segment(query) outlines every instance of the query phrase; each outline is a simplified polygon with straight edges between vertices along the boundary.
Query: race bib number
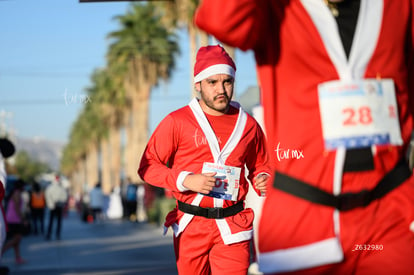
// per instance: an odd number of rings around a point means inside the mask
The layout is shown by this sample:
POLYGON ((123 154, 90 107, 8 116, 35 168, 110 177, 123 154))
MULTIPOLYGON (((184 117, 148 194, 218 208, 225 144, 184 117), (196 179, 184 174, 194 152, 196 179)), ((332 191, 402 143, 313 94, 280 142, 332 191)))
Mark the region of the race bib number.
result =
POLYGON ((228 200, 237 201, 238 194, 239 190, 240 178, 241 168, 205 162, 203 166, 202 173, 207 173, 216 172, 215 176, 216 180, 215 185, 213 189, 207 196, 228 200))
POLYGON ((320 112, 325 148, 328 150, 334 150, 339 147, 352 148, 368 147, 372 145, 388 144, 401 145, 402 141, 395 94, 394 82, 390 79, 363 79, 365 80, 348 82, 340 81, 332 81, 323 83, 318 86, 318 91, 320 108, 320 112))

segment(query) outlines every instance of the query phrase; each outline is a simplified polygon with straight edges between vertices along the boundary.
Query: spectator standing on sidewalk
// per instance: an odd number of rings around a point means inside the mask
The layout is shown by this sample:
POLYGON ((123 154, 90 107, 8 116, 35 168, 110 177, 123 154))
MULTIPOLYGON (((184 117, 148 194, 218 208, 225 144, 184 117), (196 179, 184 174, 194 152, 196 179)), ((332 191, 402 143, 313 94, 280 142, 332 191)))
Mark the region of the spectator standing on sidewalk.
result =
POLYGON ((137 190, 138 188, 137 184, 128 179, 128 186, 127 186, 125 199, 126 203, 126 216, 130 221, 134 221, 134 223, 137 219, 136 213, 137 207, 137 190))
POLYGON ((101 187, 101 183, 99 181, 91 191, 90 190, 89 197, 90 201, 89 202, 89 207, 94 221, 102 220, 103 219, 103 215, 104 197, 101 187))
POLYGON ((25 214, 23 210, 23 206, 24 202, 22 198, 22 192, 25 184, 23 180, 20 179, 15 182, 12 190, 9 199, 7 199, 6 216, 7 225, 8 229, 7 234, 7 240, 2 250, 3 255, 8 249, 12 248, 14 249, 15 257, 16 264, 22 264, 26 262, 21 256, 20 251, 20 244, 24 234, 25 228, 28 224, 25 214))
POLYGON ((106 215, 109 219, 119 219, 123 217, 123 208, 121 196, 121 190, 120 186, 115 186, 109 197, 109 203, 106 215))
POLYGON ((68 198, 67 191, 64 189, 59 180, 59 177, 56 177, 56 180, 51 183, 46 189, 45 194, 46 204, 49 210, 49 220, 48 229, 46 237, 46 240, 50 240, 51 237, 54 220, 56 220, 56 228, 55 235, 58 240, 61 238, 61 234, 62 218, 64 208, 68 198))
POLYGON ((137 196, 137 204, 136 211, 137 221, 139 222, 143 222, 147 221, 148 217, 147 219, 146 199, 146 183, 142 182, 139 182, 137 186, 137 192, 136 190, 137 196))
POLYGON ((43 236, 44 232, 44 215, 46 204, 45 196, 43 191, 39 183, 35 182, 33 185, 33 189, 30 196, 31 220, 32 218, 33 232, 36 236, 37 235, 39 231, 43 236))

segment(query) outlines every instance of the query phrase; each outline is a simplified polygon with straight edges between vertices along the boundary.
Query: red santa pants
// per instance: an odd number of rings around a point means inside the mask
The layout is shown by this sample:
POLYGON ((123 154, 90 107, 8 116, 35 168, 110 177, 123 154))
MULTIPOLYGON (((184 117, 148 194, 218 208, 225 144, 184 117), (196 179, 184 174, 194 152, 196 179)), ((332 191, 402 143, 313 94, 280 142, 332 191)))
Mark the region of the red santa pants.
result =
POLYGON ((209 219, 195 216, 186 228, 178 237, 174 237, 174 246, 178 272, 181 275, 202 275, 215 274, 238 275, 246 275, 249 265, 249 251, 250 240, 228 245, 224 244, 214 219, 209 219))

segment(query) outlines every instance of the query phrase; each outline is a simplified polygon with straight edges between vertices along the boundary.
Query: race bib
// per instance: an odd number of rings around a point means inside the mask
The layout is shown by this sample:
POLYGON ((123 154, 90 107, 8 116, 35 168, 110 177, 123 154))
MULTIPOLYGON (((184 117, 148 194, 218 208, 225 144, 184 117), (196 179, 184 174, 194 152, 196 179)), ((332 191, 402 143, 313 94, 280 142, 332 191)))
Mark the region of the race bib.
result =
POLYGON ((205 162, 203 165, 202 173, 207 173, 216 172, 215 176, 216 180, 215 185, 213 189, 207 196, 228 200, 237 201, 239 189, 241 168, 205 162))
POLYGON ((395 94, 394 82, 390 79, 364 79, 364 80, 348 82, 340 81, 331 81, 323 83, 318 86, 319 103, 321 120, 325 147, 328 150, 334 150, 339 147, 352 148, 368 147, 372 145, 386 144, 401 145, 402 141, 395 94))

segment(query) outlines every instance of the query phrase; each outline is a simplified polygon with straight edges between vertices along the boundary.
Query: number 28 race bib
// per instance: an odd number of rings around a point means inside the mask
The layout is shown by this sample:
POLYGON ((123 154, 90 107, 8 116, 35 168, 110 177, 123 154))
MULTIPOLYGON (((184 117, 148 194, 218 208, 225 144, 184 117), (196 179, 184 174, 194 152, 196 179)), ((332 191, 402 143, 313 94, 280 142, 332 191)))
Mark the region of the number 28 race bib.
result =
POLYGON ((325 148, 328 150, 334 150, 339 147, 352 148, 367 147, 378 144, 386 144, 401 145, 402 141, 396 102, 394 83, 391 79, 366 79, 358 81, 331 81, 320 84, 318 88, 320 111, 325 148))
POLYGON ((207 196, 229 200, 236 201, 238 196, 241 168, 205 162, 203 165, 202 173, 207 173, 216 172, 215 176, 216 180, 215 186, 211 192, 207 196))

